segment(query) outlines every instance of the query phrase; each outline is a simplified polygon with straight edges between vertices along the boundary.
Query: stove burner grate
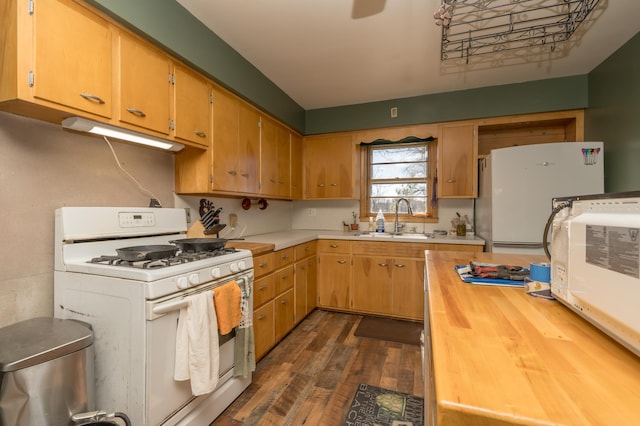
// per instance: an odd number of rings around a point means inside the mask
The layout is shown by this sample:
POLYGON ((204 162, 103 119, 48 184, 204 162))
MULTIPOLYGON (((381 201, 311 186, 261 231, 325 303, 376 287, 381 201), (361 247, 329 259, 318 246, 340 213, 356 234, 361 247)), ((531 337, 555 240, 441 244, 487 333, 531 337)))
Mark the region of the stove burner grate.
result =
POLYGON ((234 248, 222 248, 217 250, 207 251, 190 252, 180 251, 176 255, 164 258, 151 260, 127 261, 118 256, 108 255, 101 255, 86 262, 93 263, 142 269, 155 269, 173 266, 200 260, 226 255, 238 251, 234 248))

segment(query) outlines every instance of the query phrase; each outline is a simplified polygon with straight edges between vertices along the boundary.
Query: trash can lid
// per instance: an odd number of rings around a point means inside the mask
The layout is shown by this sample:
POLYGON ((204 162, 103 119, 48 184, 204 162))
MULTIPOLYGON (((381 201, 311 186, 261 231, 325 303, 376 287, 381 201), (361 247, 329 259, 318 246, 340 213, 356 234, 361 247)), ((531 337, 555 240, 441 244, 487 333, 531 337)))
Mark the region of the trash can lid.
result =
POLYGON ((54 318, 50 317, 40 317, 19 322, 0 329, 0 372, 9 372, 43 363, 66 355, 87 347, 93 343, 93 334, 90 325, 76 320, 54 318))

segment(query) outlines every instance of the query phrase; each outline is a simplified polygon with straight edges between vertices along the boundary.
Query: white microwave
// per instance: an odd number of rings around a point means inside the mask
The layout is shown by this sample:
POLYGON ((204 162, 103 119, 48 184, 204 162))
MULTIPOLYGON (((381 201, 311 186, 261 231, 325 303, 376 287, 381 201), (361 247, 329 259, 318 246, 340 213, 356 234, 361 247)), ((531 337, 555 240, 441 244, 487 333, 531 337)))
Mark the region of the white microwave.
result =
POLYGON ((551 239, 551 292, 555 298, 615 339, 640 357, 640 192, 561 198, 553 200, 555 210, 559 210, 553 220, 551 239))

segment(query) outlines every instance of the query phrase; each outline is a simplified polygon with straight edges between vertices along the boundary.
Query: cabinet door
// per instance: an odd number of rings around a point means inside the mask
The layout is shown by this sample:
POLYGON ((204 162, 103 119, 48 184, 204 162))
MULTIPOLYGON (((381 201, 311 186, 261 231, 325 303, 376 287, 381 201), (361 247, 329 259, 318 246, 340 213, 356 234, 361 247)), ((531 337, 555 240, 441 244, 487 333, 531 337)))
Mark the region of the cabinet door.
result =
POLYGON ((236 173, 235 190, 238 192, 250 194, 258 194, 259 174, 260 130, 260 116, 257 110, 251 108, 243 103, 240 103, 239 109, 238 150, 238 164, 236 173))
POLYGON ((472 198, 477 196, 477 126, 469 123, 469 125, 447 126, 441 126, 439 133, 438 146, 438 183, 437 194, 439 198, 472 198))
POLYGON ((295 200, 301 200, 303 197, 303 150, 302 137, 291 132, 290 139, 290 162, 291 168, 290 172, 291 188, 291 198, 295 200))
POLYGON ((362 311, 380 314, 388 314, 392 313, 392 266, 393 260, 389 258, 379 257, 375 257, 353 256, 353 310, 362 311))
POLYGON ((423 278, 425 264, 424 260, 410 259, 395 259, 392 268, 392 310, 393 314, 407 318, 416 319, 423 319, 424 315, 424 289, 423 278))
POLYGON ((307 289, 306 314, 308 314, 314 309, 315 309, 318 303, 318 287, 317 270, 318 261, 316 256, 311 256, 307 261, 307 289))
POLYGON ((260 168, 260 194, 283 198, 290 198, 290 158, 289 131, 285 127, 266 117, 261 117, 260 168))
POLYGON ((300 322, 306 315, 308 311, 307 308, 307 296, 308 270, 307 259, 304 259, 295 263, 295 285, 294 290, 295 304, 294 311, 295 323, 300 322))
POLYGON ((175 112, 174 127, 175 137, 202 147, 210 146, 212 139, 212 88, 208 81, 180 65, 176 64, 174 68, 174 104, 175 112))
POLYGON ((35 48, 34 97, 108 118, 112 117, 112 30, 108 23, 80 6, 70 3, 55 1, 40 1, 35 8, 35 48))
POLYGON ((276 342, 280 340, 293 328, 294 320, 294 292, 292 288, 281 295, 276 297, 274 300, 275 320, 275 336, 276 342))
POLYGON ((274 302, 270 301, 262 307, 254 311, 253 323, 254 329, 254 340, 256 360, 260 359, 268 350, 274 346, 275 342, 275 327, 274 306, 274 302))
POLYGON ((171 62, 168 56, 150 45, 122 32, 119 35, 120 92, 119 121, 168 135, 170 128, 170 116, 171 62))
POLYGON ((342 199, 355 197, 355 148, 350 134, 332 135, 312 136, 304 139, 305 185, 305 199, 342 199))
POLYGON ((343 254, 319 254, 318 295, 319 306, 336 308, 341 309, 350 309, 350 287, 352 270, 351 265, 351 256, 343 254))
POLYGON ((239 161, 239 100, 227 92, 214 87, 213 92, 213 169, 212 190, 227 190, 231 191, 235 190, 236 180, 239 161))

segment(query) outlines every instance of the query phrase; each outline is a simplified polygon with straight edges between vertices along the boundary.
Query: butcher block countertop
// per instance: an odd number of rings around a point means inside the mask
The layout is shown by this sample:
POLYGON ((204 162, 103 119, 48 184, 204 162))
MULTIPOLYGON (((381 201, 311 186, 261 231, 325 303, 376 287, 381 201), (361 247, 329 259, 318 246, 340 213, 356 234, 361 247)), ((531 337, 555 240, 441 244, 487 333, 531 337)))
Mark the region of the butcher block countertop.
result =
MULTIPOLYGON (((430 324, 437 424, 441 426, 524 425, 640 425, 640 359, 559 302, 532 297, 526 294, 522 288, 473 285, 462 282, 453 268, 471 261, 527 266, 533 261, 546 261, 545 257, 485 253, 437 251, 425 251, 427 294, 425 304, 430 324)), ((434 399, 427 388, 428 401, 434 399)))

